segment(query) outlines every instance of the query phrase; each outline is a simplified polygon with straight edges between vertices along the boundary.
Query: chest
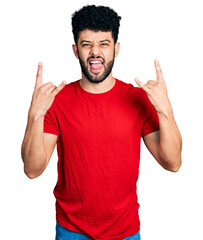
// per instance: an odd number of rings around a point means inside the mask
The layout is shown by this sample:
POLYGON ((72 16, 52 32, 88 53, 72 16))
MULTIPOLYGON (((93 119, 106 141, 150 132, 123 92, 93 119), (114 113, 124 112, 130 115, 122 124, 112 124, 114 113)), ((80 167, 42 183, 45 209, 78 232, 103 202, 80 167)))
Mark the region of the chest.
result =
POLYGON ((130 138, 130 136, 135 136, 139 137, 141 134, 141 122, 139 112, 133 105, 128 102, 122 100, 106 99, 101 99, 97 101, 92 100, 80 99, 80 101, 76 100, 73 105, 71 104, 65 104, 61 106, 59 113, 58 119, 60 131, 62 135, 72 136, 73 135, 78 137, 84 141, 88 141, 90 142, 107 140, 110 141, 114 141, 125 140, 130 138))

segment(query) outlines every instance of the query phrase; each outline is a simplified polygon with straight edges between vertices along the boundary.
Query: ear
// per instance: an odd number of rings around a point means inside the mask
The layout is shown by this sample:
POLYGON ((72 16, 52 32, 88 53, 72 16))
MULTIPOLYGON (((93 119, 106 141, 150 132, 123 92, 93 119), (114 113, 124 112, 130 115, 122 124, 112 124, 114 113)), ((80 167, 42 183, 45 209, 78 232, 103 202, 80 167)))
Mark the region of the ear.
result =
POLYGON ((78 57, 78 53, 76 44, 73 44, 72 47, 74 54, 76 57, 77 59, 78 57))
POLYGON ((120 49, 120 42, 116 42, 115 45, 115 57, 117 57, 120 49))

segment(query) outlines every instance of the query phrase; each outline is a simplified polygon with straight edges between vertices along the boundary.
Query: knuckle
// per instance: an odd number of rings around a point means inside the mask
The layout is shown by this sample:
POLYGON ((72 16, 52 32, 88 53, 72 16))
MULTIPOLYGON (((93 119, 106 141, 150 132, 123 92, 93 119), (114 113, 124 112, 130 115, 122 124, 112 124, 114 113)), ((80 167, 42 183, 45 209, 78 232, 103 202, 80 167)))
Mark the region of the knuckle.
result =
POLYGON ((40 90, 41 93, 45 93, 47 88, 47 87, 43 85, 44 86, 41 86, 39 90, 40 90))
POLYGON ((148 80, 149 84, 154 85, 157 83, 153 80, 149 80, 149 82, 148 80))
POLYGON ((41 86, 39 89, 40 92, 44 93, 44 89, 45 91, 44 86, 41 86))
POLYGON ((46 87, 53 86, 53 83, 51 82, 49 82, 44 85, 48 86, 46 87))

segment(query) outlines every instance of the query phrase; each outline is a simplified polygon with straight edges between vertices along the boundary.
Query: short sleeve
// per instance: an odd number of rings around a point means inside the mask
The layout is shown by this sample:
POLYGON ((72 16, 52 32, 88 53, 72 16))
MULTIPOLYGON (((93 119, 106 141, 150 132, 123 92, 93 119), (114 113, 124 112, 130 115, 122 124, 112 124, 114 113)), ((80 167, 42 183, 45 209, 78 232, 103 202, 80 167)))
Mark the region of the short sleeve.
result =
POLYGON ((56 118, 56 115, 54 109, 54 105, 53 103, 47 112, 44 118, 44 131, 45 133, 49 133, 57 135, 59 135, 58 126, 56 118))
POLYGON ((144 137, 144 136, 149 134, 155 131, 158 131, 159 129, 159 122, 158 115, 155 109, 154 108, 152 112, 149 116, 144 123, 142 129, 142 137, 144 137))
POLYGON ((145 93, 143 97, 144 97, 143 100, 144 100, 142 108, 143 123, 141 132, 141 136, 143 137, 151 133, 159 130, 159 120, 157 112, 154 107, 149 100, 149 99, 146 93, 145 93))

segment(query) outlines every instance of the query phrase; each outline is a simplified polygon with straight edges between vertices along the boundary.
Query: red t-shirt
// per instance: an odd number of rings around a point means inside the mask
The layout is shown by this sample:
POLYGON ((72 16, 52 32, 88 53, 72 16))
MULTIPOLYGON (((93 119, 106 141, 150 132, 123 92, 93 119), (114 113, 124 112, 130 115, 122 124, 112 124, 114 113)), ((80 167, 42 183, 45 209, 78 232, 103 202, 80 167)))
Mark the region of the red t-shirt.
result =
POLYGON ((90 239, 105 240, 119 240, 132 235, 138 232, 140 228, 140 224, 138 212, 139 206, 137 199, 136 186, 139 170, 141 137, 155 131, 159 130, 159 122, 157 113, 143 90, 123 81, 116 79, 116 82, 112 89, 103 93, 91 93, 84 90, 80 85, 79 80, 67 84, 56 96, 52 105, 46 114, 44 121, 44 132, 58 135, 57 145, 58 159, 58 180, 54 192, 56 199, 56 218, 59 224, 72 231, 84 234, 90 239))

